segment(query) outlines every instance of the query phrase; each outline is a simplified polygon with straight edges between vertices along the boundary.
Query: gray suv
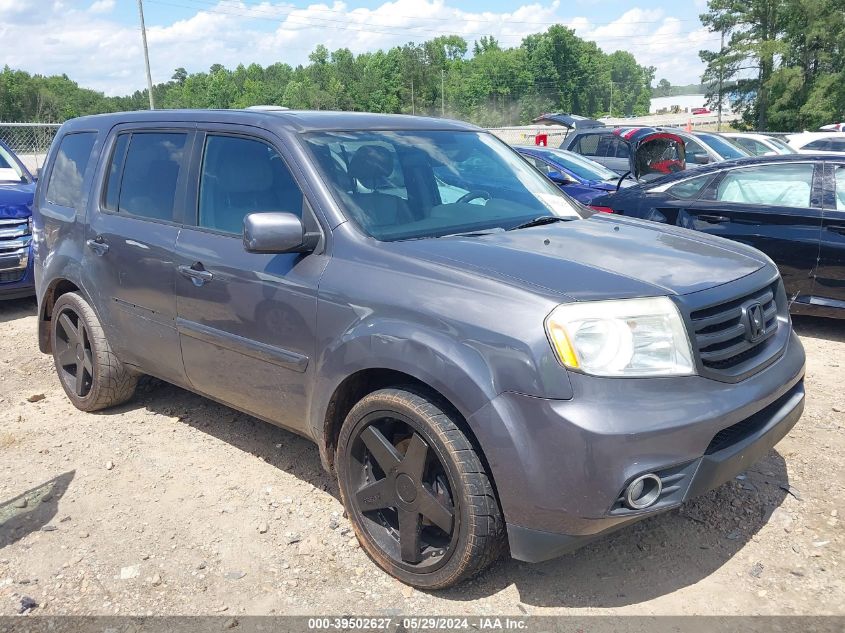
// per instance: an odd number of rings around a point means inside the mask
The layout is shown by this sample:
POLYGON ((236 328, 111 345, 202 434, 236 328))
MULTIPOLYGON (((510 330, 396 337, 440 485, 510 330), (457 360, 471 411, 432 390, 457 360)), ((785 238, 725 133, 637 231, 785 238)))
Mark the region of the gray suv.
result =
POLYGON ((764 254, 743 245, 679 228, 587 211, 569 199, 510 148, 482 129, 447 120, 355 113, 272 111, 157 111, 83 117, 63 124, 53 144, 35 198, 34 251, 41 351, 52 354, 62 386, 75 406, 88 412, 129 401, 141 374, 153 375, 310 438, 318 444, 323 465, 337 476, 344 506, 362 547, 379 566, 404 582, 423 588, 447 587, 482 570, 507 547, 517 560, 540 561, 562 554, 607 532, 667 510, 728 480, 766 453, 794 426, 804 408, 804 351, 792 329, 779 271, 764 254))

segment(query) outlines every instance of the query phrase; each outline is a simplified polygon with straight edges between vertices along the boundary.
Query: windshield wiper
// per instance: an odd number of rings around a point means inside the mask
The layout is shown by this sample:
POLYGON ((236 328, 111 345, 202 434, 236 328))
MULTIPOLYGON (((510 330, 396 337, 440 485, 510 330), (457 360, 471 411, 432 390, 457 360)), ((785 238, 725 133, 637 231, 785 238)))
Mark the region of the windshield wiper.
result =
POLYGON ((508 229, 509 231, 539 226, 556 222, 569 221, 573 218, 562 217, 558 216, 546 215, 537 217, 531 220, 508 229))
POLYGON ((474 237, 485 236, 490 234, 505 231, 500 227, 494 227, 496 228, 485 230, 480 230, 464 232, 452 233, 441 235, 435 236, 437 239, 449 237, 474 237))

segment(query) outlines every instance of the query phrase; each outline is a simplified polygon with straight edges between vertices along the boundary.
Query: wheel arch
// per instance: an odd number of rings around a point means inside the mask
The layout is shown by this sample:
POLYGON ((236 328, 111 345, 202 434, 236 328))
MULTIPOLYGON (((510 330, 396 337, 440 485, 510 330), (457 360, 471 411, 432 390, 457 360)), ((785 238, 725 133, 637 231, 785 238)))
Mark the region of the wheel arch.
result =
POLYGON ((334 472, 334 462, 337 443, 341 428, 351 408, 365 396, 378 390, 390 387, 401 387, 429 399, 452 417, 456 424, 466 436, 475 449, 490 476, 490 480, 495 491, 495 483, 482 447, 477 437, 467 420, 468 416, 457 407, 448 396, 424 380, 410 373, 383 367, 371 367, 356 371, 342 380, 332 392, 321 421, 322 426, 318 442, 323 466, 330 472, 334 472))
POLYGON ((82 285, 71 279, 63 277, 58 277, 50 281, 43 293, 39 298, 38 309, 38 336, 39 350, 43 353, 52 353, 52 343, 50 333, 50 325, 55 304, 61 296, 70 292, 76 292, 80 294, 96 313, 96 309, 82 285))

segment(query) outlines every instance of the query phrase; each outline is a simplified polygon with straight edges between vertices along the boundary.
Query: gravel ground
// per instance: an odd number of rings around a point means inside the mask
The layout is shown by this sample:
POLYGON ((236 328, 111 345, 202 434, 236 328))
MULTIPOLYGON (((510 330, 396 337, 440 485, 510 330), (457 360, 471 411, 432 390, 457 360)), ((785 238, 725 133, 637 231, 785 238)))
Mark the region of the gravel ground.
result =
POLYGON ((842 519, 845 508, 845 322, 800 318, 795 322, 808 353, 807 409, 801 422, 766 458, 732 482, 677 510, 648 520, 559 559, 534 566, 505 558, 476 580, 447 591, 424 593, 405 586, 378 571, 357 545, 342 512, 335 481, 321 470, 316 447, 302 438, 169 385, 147 380, 131 403, 97 415, 78 412, 63 395, 50 359, 37 351, 34 301, 0 302, 0 615, 17 614, 25 597, 37 603, 32 614, 168 614, 466 614, 845 614, 842 519))

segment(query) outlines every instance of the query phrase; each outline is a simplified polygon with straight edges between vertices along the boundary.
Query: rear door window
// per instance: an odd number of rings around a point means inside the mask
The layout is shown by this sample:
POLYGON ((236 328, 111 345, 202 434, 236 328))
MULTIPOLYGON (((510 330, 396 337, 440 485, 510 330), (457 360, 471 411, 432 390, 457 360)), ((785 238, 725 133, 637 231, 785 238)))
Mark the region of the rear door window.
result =
POLYGON ((845 166, 836 166, 834 173, 836 207, 836 209, 840 211, 845 211, 845 166))
POLYGON ((121 179, 123 174, 123 169, 130 137, 130 134, 125 133, 118 136, 113 149, 107 180, 104 204, 105 208, 115 211, 118 211, 121 179))
POLYGON ((96 138, 96 132, 71 133, 64 136, 57 151, 46 192, 46 198, 48 202, 61 206, 75 209, 83 199, 83 179, 87 165, 89 161, 96 138))
POLYGON ((773 151, 758 140, 745 137, 732 137, 731 140, 738 145, 753 155, 764 155, 773 151))
POLYGON ((826 151, 830 150, 830 139, 818 139, 806 145, 803 149, 808 150, 813 150, 826 151))
POLYGON ((206 139, 200 187, 198 226, 237 235, 242 234, 244 217, 249 213, 272 212, 283 212, 292 213, 303 218, 303 194, 283 160, 273 148, 263 141, 241 137, 209 135, 206 139))
POLYGON ((711 173, 706 175, 686 180, 671 187, 666 191, 675 198, 686 200, 691 200, 697 198, 706 185, 712 180, 713 176, 711 173))
POLYGON ((173 221, 177 189, 185 163, 187 132, 139 132, 130 134, 125 142, 119 137, 110 167, 105 199, 107 206, 117 200, 116 211, 154 220, 173 221), (123 142, 128 144, 123 155, 118 151, 123 142))
POLYGON ((814 167, 811 163, 798 163, 796 164, 786 164, 768 165, 738 169, 729 172, 718 185, 716 197, 719 201, 744 204, 767 205, 786 207, 809 208, 813 183, 814 167))
POLYGON ((685 150, 686 162, 689 164, 705 164, 710 162, 709 155, 706 149, 697 141, 690 139, 684 139, 685 143, 685 150))
POLYGON ((829 151, 845 152, 845 137, 841 138, 829 139, 829 151))
POLYGON ((596 134, 587 134, 589 135, 584 135, 576 142, 576 151, 581 154, 587 156, 598 156, 598 150, 599 140, 602 135, 596 134))

